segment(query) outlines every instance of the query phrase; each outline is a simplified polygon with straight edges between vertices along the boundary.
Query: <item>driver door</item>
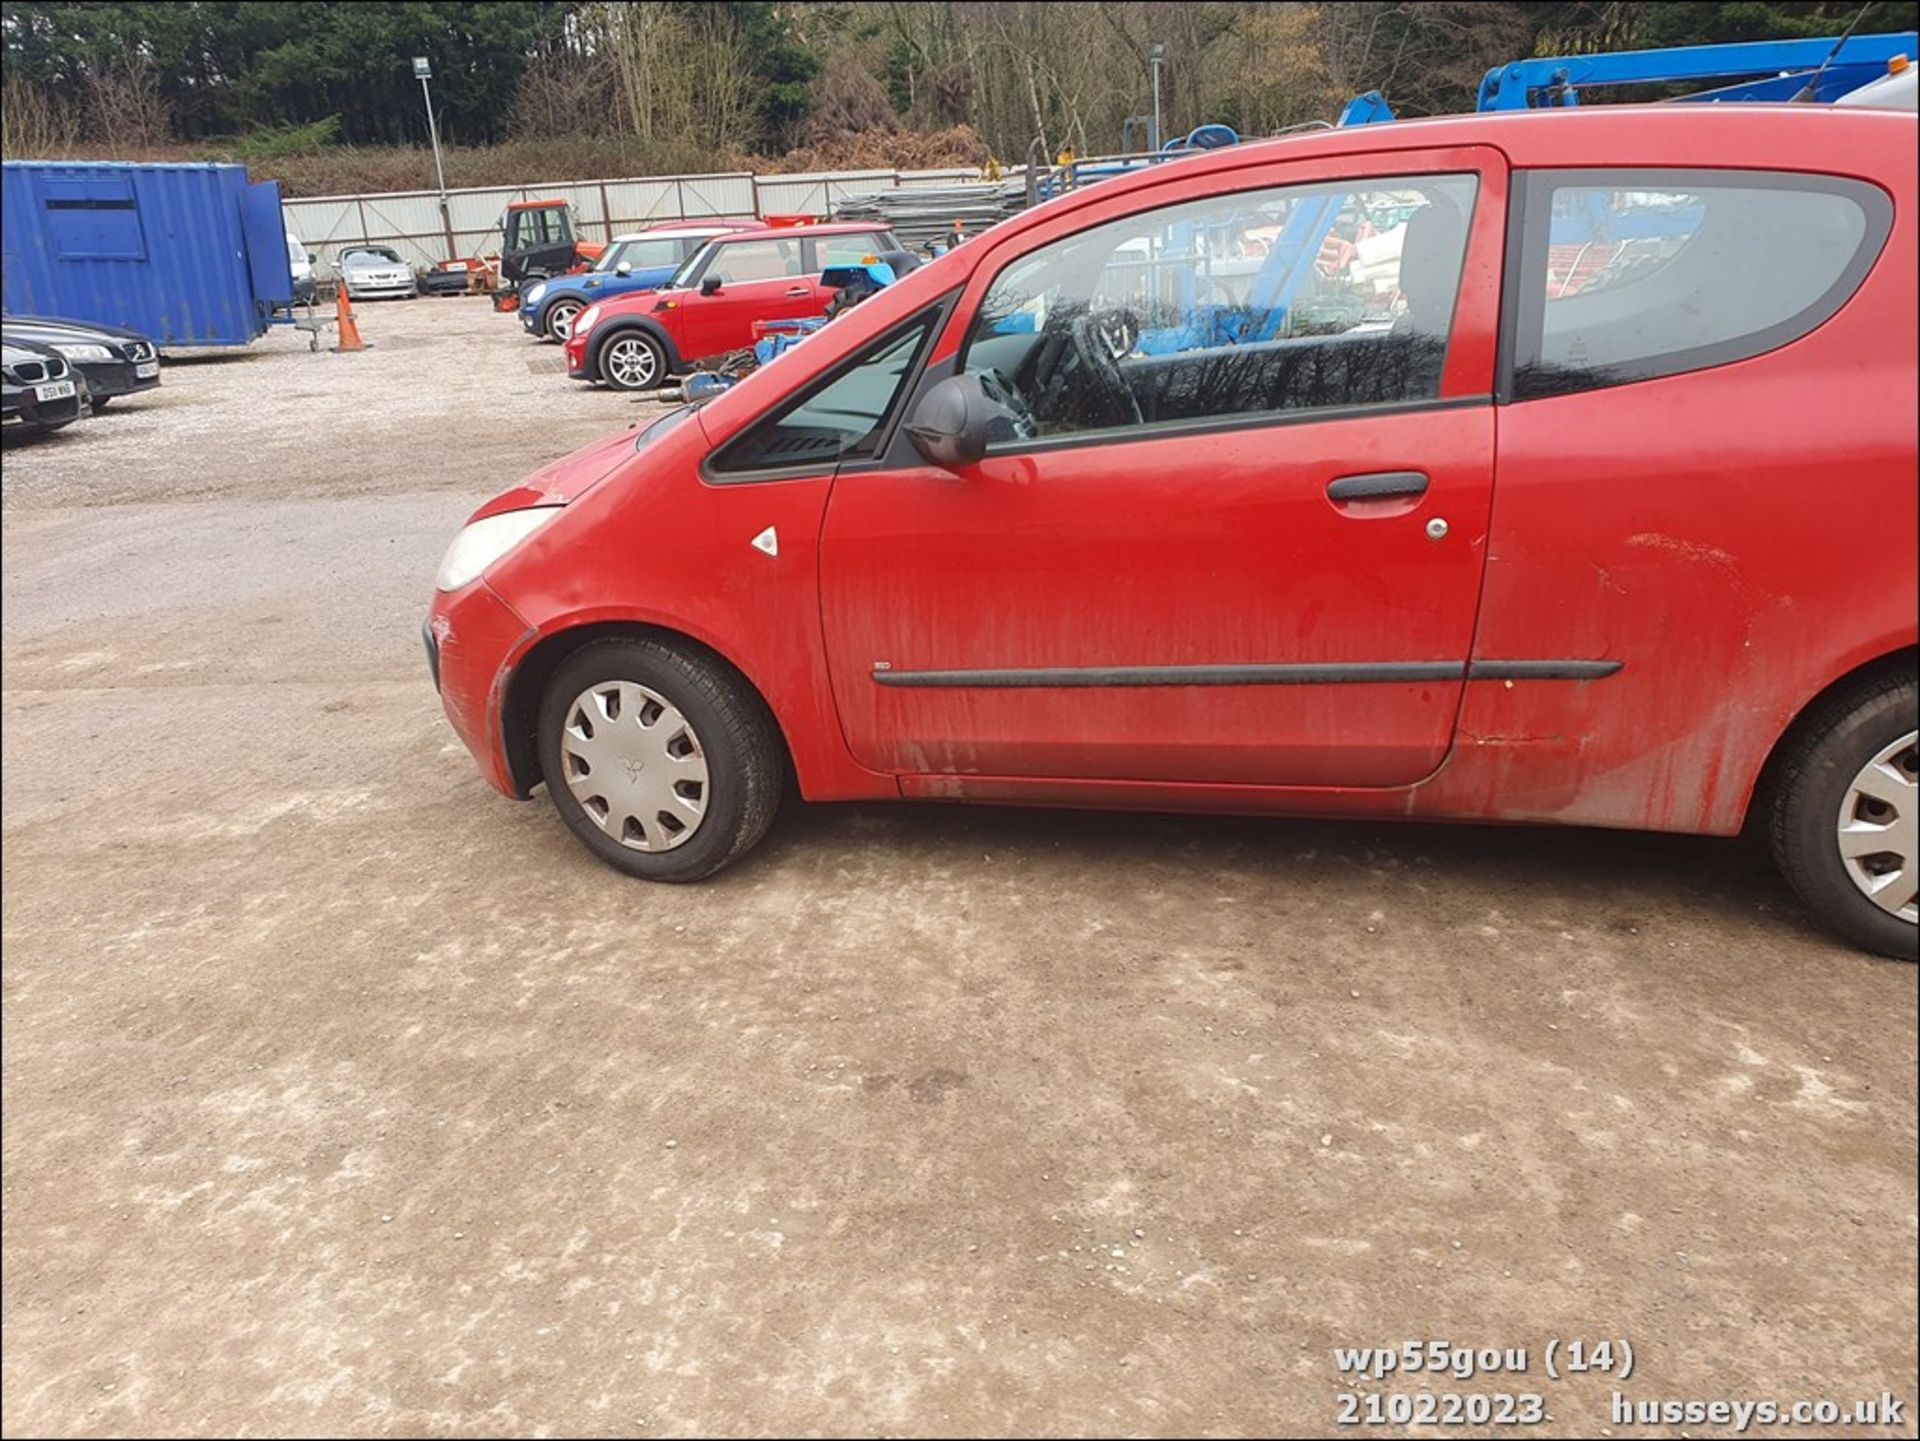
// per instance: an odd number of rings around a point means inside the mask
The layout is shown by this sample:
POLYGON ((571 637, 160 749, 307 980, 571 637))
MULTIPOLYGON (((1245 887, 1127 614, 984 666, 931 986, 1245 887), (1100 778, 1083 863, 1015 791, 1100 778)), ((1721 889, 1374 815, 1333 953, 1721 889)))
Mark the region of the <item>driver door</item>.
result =
POLYGON ((684 357, 692 361, 752 345, 754 321, 818 314, 814 278, 806 274, 802 240, 797 236, 730 242, 717 246, 699 278, 689 280, 695 292, 681 301, 679 346, 684 357), (716 280, 719 288, 704 294, 705 287, 716 280))
POLYGON ((843 466, 830 498, 821 547, 822 614, 833 687, 849 747, 863 765, 902 775, 942 777, 945 795, 1000 778, 1352 787, 1404 787, 1434 772, 1450 746, 1475 619, 1490 505, 1494 425, 1491 396, 1506 169, 1498 152, 1471 147, 1247 167, 1222 177, 1182 178, 1081 208, 994 246, 991 234, 915 393, 960 369, 997 372, 1028 412, 980 463, 949 471, 921 462, 900 431, 878 461, 843 466))

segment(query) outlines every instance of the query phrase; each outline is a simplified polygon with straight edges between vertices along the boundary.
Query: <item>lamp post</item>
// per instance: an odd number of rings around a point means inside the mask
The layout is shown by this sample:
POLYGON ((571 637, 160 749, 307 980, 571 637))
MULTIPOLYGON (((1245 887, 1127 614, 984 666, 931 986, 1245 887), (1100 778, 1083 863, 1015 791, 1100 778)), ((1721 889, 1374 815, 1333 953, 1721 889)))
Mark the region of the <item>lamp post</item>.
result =
POLYGON ((1152 131, 1150 149, 1158 154, 1162 143, 1162 120, 1161 79, 1164 62, 1164 45, 1155 42, 1150 51, 1150 63, 1152 82, 1152 131))
POLYGON ((430 93, 431 68, 429 58, 424 56, 414 56, 412 62, 414 75, 421 83, 435 162, 438 187, 438 197, 449 261, 456 256, 440 146, 430 93))

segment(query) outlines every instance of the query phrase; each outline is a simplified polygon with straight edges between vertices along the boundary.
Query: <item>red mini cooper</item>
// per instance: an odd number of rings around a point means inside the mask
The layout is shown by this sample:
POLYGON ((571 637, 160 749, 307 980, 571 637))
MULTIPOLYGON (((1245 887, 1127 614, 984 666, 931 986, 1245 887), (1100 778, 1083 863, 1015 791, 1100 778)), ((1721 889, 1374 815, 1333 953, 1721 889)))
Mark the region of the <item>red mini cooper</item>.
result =
POLYGON ((1916 954, 1916 830, 1916 116, 1905 112, 1746 105, 1579 109, 1368 126, 1207 152, 1065 194, 919 268, 722 395, 560 460, 477 510, 443 562, 427 635, 448 716, 492 785, 517 798, 541 786, 591 851, 634 876, 682 882, 713 874, 761 838, 789 778, 809 800, 912 798, 1056 805, 1544 822, 1730 835, 1756 820, 1795 890, 1835 931, 1877 952, 1916 954))
POLYGON ((859 263, 878 252, 898 250, 898 241, 883 223, 841 223, 751 230, 714 239, 692 255, 658 291, 591 305, 579 315, 565 346, 570 376, 628 390, 652 390, 700 360, 752 346, 754 321, 820 316, 833 294, 821 281, 827 267, 859 263))

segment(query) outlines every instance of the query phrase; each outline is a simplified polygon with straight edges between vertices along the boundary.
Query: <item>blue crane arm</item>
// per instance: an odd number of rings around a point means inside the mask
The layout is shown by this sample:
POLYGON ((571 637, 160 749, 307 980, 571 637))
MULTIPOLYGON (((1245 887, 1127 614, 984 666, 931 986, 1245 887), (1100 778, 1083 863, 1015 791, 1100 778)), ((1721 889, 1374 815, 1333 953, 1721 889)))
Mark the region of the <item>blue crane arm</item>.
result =
MULTIPOLYGON (((1293 303, 1309 276, 1346 197, 1339 193, 1303 199, 1293 209, 1251 285, 1244 310, 1220 320, 1221 339, 1233 344, 1271 339, 1278 333, 1293 303)), ((1343 109, 1336 125, 1340 128, 1393 121, 1394 114, 1380 91, 1370 91, 1353 98, 1343 109)))
POLYGON ((1884 74, 1895 55, 1915 56, 1920 32, 1852 36, 1839 43, 1834 37, 1695 46, 1519 60, 1489 70, 1481 83, 1476 108, 1481 111, 1523 110, 1544 105, 1580 104, 1580 91, 1587 87, 1761 78, 1684 98, 1691 100, 1787 100, 1797 95, 1813 72, 1822 70, 1814 98, 1828 101, 1884 74))

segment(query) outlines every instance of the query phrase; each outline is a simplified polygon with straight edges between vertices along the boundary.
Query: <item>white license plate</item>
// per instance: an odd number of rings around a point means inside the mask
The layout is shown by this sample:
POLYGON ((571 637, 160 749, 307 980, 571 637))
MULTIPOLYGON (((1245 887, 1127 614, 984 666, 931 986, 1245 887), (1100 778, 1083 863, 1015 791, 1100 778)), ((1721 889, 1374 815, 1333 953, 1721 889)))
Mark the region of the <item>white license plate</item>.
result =
POLYGON ((158 361, 139 362, 135 366, 135 374, 137 378, 150 378, 158 375, 160 367, 158 361))
POLYGON ((74 397, 76 393, 75 383, 69 380, 41 384, 34 387, 37 401, 44 402, 74 397))

